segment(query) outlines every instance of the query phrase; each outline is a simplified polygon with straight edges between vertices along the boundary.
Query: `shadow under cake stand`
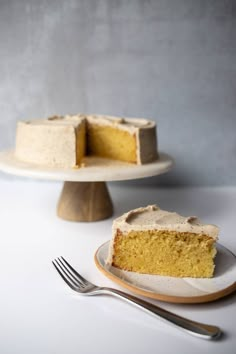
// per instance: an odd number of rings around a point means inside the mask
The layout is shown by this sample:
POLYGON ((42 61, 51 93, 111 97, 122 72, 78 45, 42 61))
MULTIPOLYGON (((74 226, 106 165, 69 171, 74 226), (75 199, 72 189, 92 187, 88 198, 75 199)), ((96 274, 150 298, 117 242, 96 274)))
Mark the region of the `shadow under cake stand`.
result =
POLYGON ((64 181, 63 188, 57 206, 57 214, 60 218, 71 221, 96 221, 108 218, 113 214, 113 204, 107 187, 106 182, 111 181, 117 181, 137 179, 159 175, 164 173, 170 170, 173 164, 173 159, 168 155, 164 153, 159 153, 159 158, 154 162, 142 165, 138 165, 109 159, 89 156, 84 159, 84 167, 71 169, 53 168, 27 163, 19 160, 15 157, 14 150, 0 151, 0 170, 7 173, 15 175, 33 178, 60 181, 64 181))

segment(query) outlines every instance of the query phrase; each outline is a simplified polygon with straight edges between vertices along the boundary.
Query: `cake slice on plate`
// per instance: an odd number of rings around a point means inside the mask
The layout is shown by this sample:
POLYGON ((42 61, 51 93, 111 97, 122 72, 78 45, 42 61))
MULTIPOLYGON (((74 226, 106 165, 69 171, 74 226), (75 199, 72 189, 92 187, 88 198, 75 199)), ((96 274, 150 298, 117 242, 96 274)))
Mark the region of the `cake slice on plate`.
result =
POLYGON ((202 224, 198 218, 194 217, 185 217, 173 212, 162 210, 155 205, 145 207, 132 210, 113 221, 113 236, 110 245, 107 263, 124 270, 147 274, 155 274, 168 276, 181 277, 209 278, 213 276, 215 266, 214 259, 216 252, 215 242, 218 238, 219 229, 216 225, 202 224))

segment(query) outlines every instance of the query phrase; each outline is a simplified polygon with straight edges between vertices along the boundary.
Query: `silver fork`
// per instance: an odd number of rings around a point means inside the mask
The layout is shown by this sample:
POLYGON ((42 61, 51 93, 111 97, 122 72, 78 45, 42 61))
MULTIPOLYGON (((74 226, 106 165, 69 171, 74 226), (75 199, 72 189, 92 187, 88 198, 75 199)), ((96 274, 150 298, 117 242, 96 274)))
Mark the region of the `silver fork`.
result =
POLYGON ((112 288, 104 287, 100 287, 93 284, 80 275, 63 257, 59 257, 52 262, 58 272, 63 279, 73 290, 82 295, 101 295, 99 294, 113 295, 117 297, 125 300, 130 303, 135 305, 150 314, 157 316, 178 328, 183 330, 188 333, 204 339, 214 339, 219 338, 222 333, 218 327, 197 322, 190 320, 170 312, 164 309, 153 304, 119 290, 112 288))

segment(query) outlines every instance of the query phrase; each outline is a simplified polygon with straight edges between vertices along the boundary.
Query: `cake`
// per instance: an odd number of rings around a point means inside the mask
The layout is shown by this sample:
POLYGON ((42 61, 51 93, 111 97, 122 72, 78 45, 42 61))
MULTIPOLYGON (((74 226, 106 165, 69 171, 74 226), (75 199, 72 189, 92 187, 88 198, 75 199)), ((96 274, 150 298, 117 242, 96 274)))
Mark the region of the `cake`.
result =
POLYGON ((79 166, 82 161, 84 156, 91 155, 123 161, 138 164, 144 164, 156 160, 158 156, 157 151, 156 126, 155 122, 145 119, 125 118, 97 115, 89 115, 79 114, 77 115, 56 116, 45 119, 38 119, 26 121, 19 121, 17 125, 15 154, 17 158, 26 162, 49 166, 57 166, 68 168, 79 166))
POLYGON ((162 210, 157 205, 153 205, 142 208, 135 209, 126 213, 120 217, 114 220, 112 230, 112 239, 110 243, 109 252, 107 260, 107 264, 117 267, 124 270, 147 274, 156 274, 165 276, 182 277, 209 278, 213 276, 215 267, 214 260, 216 253, 215 243, 218 238, 218 227, 214 225, 202 224, 197 217, 185 217, 173 212, 162 210))

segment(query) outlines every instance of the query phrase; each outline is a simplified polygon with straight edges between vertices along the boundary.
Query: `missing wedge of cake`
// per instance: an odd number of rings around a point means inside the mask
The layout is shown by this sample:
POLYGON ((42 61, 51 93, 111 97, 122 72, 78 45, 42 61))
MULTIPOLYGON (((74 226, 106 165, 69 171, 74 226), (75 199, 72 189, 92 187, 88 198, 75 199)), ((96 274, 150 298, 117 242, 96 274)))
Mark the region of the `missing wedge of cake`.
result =
POLYGON ((209 278, 213 276, 215 267, 214 260, 216 253, 215 243, 218 238, 218 234, 219 230, 217 226, 213 225, 202 224, 198 218, 194 217, 184 217, 174 212, 170 212, 160 209, 156 204, 142 208, 135 209, 114 220, 112 229, 113 235, 109 249, 107 264, 117 267, 124 270, 147 274, 152 274, 177 277, 209 278))
POLYGON ((92 115, 78 114, 76 115, 56 116, 45 119, 38 119, 26 121, 19 121, 17 125, 15 155, 19 160, 40 165, 68 168, 72 168, 81 165, 84 157, 90 155, 107 158, 138 164, 143 164, 151 162, 158 158, 157 148, 156 123, 147 119, 123 118, 101 115, 92 115))

